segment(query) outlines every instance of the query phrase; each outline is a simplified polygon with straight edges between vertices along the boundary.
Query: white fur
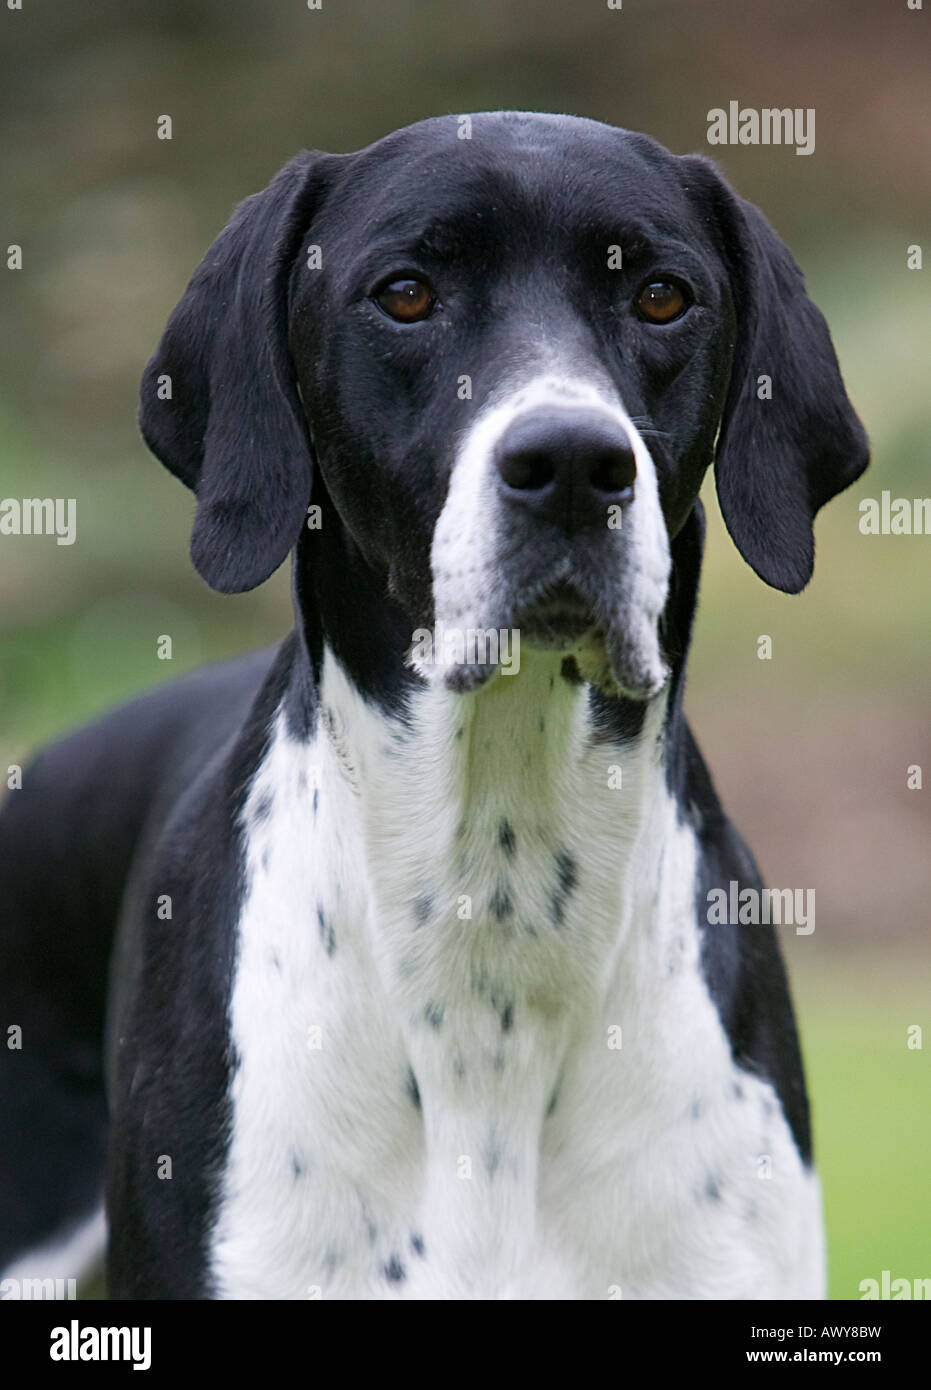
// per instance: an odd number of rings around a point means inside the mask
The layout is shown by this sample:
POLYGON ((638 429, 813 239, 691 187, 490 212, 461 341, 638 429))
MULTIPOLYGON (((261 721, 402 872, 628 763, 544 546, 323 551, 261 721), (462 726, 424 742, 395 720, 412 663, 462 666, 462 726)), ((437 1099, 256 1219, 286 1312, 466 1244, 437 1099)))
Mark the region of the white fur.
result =
POLYGON ((293 741, 281 717, 244 809, 248 873, 232 1002, 232 1039, 240 1062, 233 1081, 232 1139, 211 1255, 217 1294, 232 1298, 774 1298, 818 1296, 824 1291, 818 1185, 802 1164, 772 1086, 737 1069, 699 968, 695 899, 696 842, 664 787, 661 741, 664 699, 653 700, 641 738, 617 746, 590 741, 585 689, 559 679, 559 656, 529 652, 517 677, 500 677, 476 694, 455 695, 434 686, 417 695, 407 730, 366 704, 327 654, 318 734, 309 745, 293 741), (577 884, 554 921, 557 855, 572 856, 577 884), (508 884, 512 914, 493 908, 502 880, 508 884), (422 1111, 407 1092, 408 1067, 416 1074, 422 1111), (463 894, 471 898, 472 919, 458 916, 463 894), (760 1155, 770 1156, 772 1177, 760 1178, 760 1155), (307 1046, 311 1028, 320 1028, 320 1048, 307 1046), (505 819, 513 837, 510 853, 501 839, 505 819), (611 789, 611 769, 620 767, 623 786, 611 789))

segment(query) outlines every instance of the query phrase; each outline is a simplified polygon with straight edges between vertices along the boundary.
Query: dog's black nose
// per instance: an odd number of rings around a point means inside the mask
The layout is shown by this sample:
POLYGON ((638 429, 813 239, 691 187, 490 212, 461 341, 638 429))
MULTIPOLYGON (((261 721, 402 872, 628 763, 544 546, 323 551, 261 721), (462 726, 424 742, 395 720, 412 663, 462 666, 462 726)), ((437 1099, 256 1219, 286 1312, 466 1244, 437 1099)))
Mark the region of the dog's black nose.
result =
POLYGON ((500 490, 509 503, 524 507, 540 520, 557 526, 569 534, 588 528, 608 525, 608 506, 630 502, 637 468, 631 442, 623 428, 612 420, 583 415, 577 410, 550 409, 520 415, 504 432, 495 451, 500 490))

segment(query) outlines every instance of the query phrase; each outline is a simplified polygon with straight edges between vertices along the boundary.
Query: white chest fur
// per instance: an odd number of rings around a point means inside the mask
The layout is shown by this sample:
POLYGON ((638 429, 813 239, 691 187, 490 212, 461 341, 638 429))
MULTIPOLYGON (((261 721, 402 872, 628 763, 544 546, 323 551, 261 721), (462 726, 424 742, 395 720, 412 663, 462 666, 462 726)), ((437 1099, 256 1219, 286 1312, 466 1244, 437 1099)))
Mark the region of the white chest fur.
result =
POLYGON ((309 746, 288 739, 281 720, 246 806, 247 874, 231 1013, 235 1051, 232 1136, 211 1252, 219 1296, 285 1298, 766 1298, 819 1296, 823 1281, 818 1184, 802 1165, 772 1086, 737 1069, 699 968, 694 898, 697 844, 665 789, 660 761, 661 701, 655 701, 639 739, 626 745, 593 741, 582 690, 559 679, 559 659, 528 654, 519 676, 501 678, 476 697, 426 690, 409 726, 392 725, 365 704, 328 659, 319 734, 309 746))

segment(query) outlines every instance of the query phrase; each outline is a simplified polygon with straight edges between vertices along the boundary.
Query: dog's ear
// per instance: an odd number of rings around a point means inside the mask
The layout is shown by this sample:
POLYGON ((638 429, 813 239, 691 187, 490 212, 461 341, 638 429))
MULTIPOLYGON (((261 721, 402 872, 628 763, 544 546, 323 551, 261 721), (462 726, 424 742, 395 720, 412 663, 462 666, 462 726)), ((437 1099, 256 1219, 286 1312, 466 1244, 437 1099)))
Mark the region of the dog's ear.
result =
POLYGON ((323 181, 323 169, 334 157, 303 152, 285 166, 265 190, 245 200, 205 256, 171 316, 158 348, 143 374, 139 419, 143 437, 156 456, 196 493, 197 505, 191 544, 192 562, 209 585, 224 593, 243 592, 265 581, 284 560, 299 534, 311 490, 311 448, 288 348, 288 279, 323 181))
POLYGON ((826 321, 806 293, 804 278, 789 251, 759 211, 732 191, 713 164, 698 155, 682 161, 688 166, 687 186, 700 194, 699 202, 728 268, 736 323, 736 336, 729 389, 720 427, 715 460, 716 489, 726 526, 740 553, 765 583, 789 593, 798 593, 811 578, 814 560, 813 520, 818 509, 862 474, 870 458, 866 434, 847 397, 826 321))

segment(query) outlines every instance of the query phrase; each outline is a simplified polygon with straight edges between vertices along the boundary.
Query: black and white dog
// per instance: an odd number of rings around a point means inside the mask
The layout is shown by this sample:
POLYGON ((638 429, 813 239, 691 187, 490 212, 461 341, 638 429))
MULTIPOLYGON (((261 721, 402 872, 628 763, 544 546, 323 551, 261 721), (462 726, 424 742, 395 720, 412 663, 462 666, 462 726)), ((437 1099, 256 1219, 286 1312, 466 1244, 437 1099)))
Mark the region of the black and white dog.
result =
POLYGON ((21 1027, 22 1045, 2 1048, 3 1157, 0 1234, 8 1274, 75 1275, 104 1228, 98 1205, 106 1181, 110 1292, 120 1298, 784 1298, 823 1294, 823 1240, 799 1047, 774 929, 707 923, 709 888, 761 887, 754 861, 723 813, 681 711, 685 663, 702 555, 701 479, 713 460, 723 518, 741 554, 768 585, 797 593, 812 575, 814 513, 866 467, 868 443, 847 399, 828 332, 785 245, 702 157, 675 157, 647 137, 566 116, 496 113, 425 120, 352 155, 301 154, 240 208, 195 273, 144 376, 140 423, 152 451, 197 494, 191 556, 205 580, 227 594, 258 586, 291 554, 296 628, 280 649, 161 689, 44 751, 2 815, 2 1025, 21 1027))

